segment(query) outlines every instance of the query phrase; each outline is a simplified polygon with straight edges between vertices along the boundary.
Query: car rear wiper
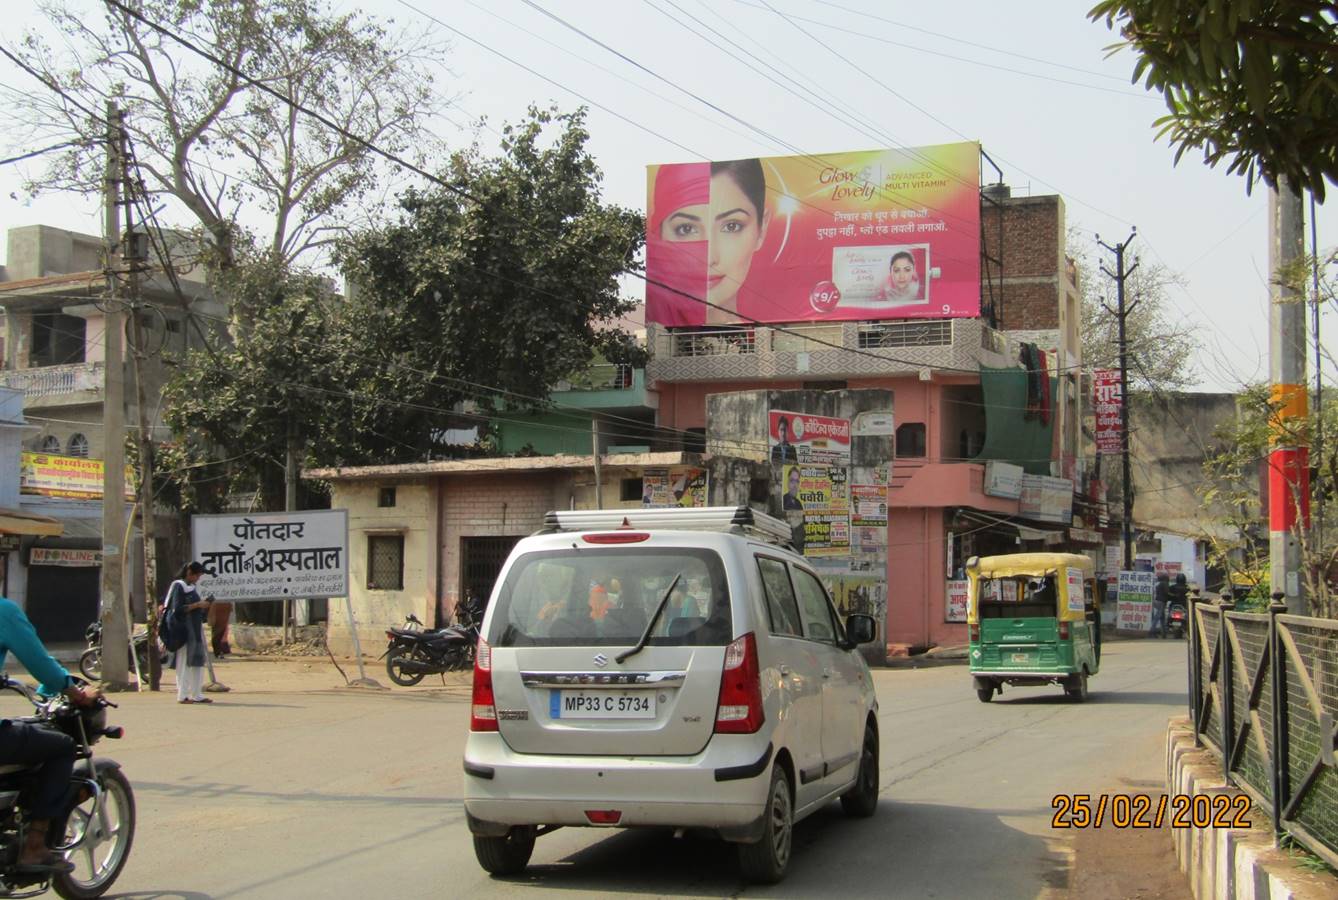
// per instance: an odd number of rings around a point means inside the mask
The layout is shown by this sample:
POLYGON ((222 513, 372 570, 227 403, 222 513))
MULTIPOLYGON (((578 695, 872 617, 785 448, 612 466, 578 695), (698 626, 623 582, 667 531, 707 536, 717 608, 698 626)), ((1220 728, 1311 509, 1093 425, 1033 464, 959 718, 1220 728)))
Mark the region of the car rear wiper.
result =
POLYGON ((681 571, 674 579, 660 601, 636 644, 632 647, 616 656, 614 661, 620 664, 643 649, 648 643, 650 634, 667 603, 674 589, 682 578, 681 571))

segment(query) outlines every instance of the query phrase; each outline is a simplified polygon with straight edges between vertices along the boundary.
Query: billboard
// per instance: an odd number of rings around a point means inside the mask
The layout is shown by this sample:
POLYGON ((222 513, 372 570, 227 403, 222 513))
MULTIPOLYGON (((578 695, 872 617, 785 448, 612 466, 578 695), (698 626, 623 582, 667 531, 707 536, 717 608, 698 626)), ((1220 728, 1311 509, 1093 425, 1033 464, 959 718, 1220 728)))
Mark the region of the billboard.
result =
POLYGON ((652 166, 648 168, 646 320, 670 327, 737 323, 742 321, 783 322, 979 316, 980 291, 979 144, 961 143, 938 146, 652 166))
POLYGON ((768 423, 770 458, 773 463, 834 464, 848 464, 850 460, 851 420, 780 410, 770 410, 768 423))

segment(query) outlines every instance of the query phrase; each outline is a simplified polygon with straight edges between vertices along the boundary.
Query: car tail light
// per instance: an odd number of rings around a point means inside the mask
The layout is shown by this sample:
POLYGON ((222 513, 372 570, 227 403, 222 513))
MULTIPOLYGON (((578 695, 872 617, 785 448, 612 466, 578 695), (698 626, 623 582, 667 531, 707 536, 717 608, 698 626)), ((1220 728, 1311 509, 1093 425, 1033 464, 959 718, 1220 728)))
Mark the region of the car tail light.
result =
POLYGON ((592 825, 617 825, 621 818, 621 810, 586 810, 585 814, 592 825))
POLYGON ((759 664, 755 637, 751 632, 734 640, 726 649, 721 681, 715 727, 715 733, 753 733, 759 730, 764 721, 759 664))
POLYGON ((491 649, 486 640, 479 638, 475 660, 472 699, 470 727, 471 732, 496 732, 498 727, 491 673, 491 649))
POLYGON ((1058 636, 1060 640, 1066 640, 1070 638, 1070 623, 1067 621, 1060 621, 1058 624, 1058 636))
POLYGON ((972 642, 979 642, 980 638, 980 625, 977 623, 973 623, 969 625, 969 640, 972 642))
POLYGON ((582 541, 593 544, 619 544, 643 542, 649 539, 649 533, 643 532, 616 532, 612 533, 582 534, 582 541))

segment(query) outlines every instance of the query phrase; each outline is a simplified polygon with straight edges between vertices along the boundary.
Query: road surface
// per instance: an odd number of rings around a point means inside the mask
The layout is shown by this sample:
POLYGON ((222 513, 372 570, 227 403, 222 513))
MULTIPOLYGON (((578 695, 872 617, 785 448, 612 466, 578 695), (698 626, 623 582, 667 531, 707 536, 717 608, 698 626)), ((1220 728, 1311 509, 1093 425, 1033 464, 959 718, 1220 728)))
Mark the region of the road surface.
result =
MULTIPOLYGON (((139 825, 133 853, 113 895, 163 898, 528 897, 547 892, 556 896, 1013 897, 1063 896, 1076 886, 1073 833, 1050 828, 1054 793, 1161 792, 1162 744, 1167 718, 1185 713, 1184 645, 1181 641, 1110 642, 1088 704, 1066 703, 1059 688, 1016 688, 987 705, 978 701, 964 666, 876 670, 882 740, 882 805, 873 820, 846 821, 837 803, 798 826, 789 878, 775 887, 744 886, 735 871, 733 847, 710 840, 676 840, 668 833, 565 829, 539 839, 529 871, 514 880, 491 879, 477 865, 463 820, 461 755, 468 717, 467 679, 382 692, 348 689, 327 662, 226 661, 218 671, 235 689, 207 707, 178 706, 172 692, 125 696, 113 719, 127 727, 127 738, 98 747, 121 762, 137 793, 139 825)), ((1185 897, 1170 871, 1169 840, 1163 832, 1112 835, 1144 854, 1133 871, 1086 835, 1086 865, 1110 869, 1138 887, 1147 866, 1164 868, 1155 895, 1185 897)))

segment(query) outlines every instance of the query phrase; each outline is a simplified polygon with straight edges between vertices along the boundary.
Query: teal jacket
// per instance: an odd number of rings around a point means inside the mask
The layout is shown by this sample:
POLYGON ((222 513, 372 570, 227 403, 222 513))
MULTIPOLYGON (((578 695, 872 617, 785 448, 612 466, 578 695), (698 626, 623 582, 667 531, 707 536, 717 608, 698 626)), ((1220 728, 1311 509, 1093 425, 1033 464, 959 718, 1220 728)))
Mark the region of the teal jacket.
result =
POLYGON ((37 635, 33 626, 21 608, 11 600, 0 596, 0 669, 4 668, 7 654, 12 652, 32 676, 40 682, 44 694, 54 695, 64 691, 70 683, 69 673, 49 653, 37 635))

